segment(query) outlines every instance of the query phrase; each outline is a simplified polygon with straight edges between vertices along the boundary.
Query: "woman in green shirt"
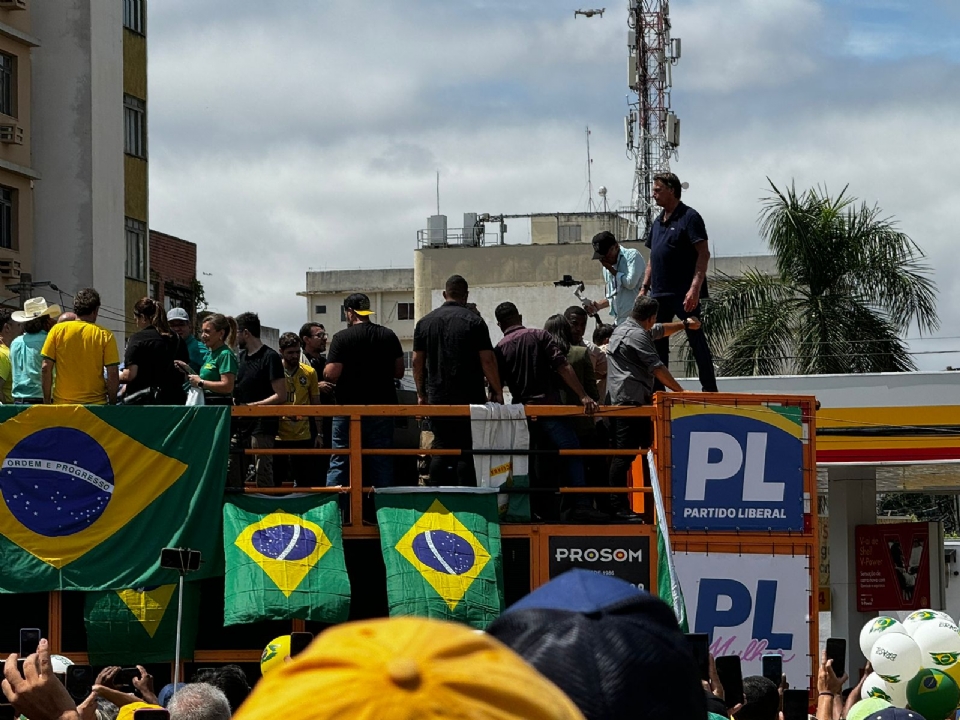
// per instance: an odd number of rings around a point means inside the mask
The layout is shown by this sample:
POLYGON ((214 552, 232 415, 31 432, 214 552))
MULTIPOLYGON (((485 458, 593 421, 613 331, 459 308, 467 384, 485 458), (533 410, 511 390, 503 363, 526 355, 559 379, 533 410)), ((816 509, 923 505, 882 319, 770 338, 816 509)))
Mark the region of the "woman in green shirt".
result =
POLYGON ((189 385, 203 390, 205 405, 233 405, 232 395, 238 369, 238 360, 231 348, 236 339, 237 327, 234 318, 220 314, 212 314, 203 321, 200 338, 210 351, 208 357, 197 374, 190 373, 189 365, 179 362, 178 367, 188 374, 189 385))

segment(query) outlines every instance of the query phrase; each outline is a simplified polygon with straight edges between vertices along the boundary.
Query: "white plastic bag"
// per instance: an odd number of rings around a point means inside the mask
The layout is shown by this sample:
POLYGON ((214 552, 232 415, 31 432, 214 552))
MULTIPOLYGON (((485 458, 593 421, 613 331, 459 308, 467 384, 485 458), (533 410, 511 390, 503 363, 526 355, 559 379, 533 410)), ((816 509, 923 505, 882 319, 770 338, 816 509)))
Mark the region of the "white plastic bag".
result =
POLYGON ((201 389, 192 386, 187 389, 187 398, 185 404, 187 406, 201 406, 205 405, 204 394, 201 389))

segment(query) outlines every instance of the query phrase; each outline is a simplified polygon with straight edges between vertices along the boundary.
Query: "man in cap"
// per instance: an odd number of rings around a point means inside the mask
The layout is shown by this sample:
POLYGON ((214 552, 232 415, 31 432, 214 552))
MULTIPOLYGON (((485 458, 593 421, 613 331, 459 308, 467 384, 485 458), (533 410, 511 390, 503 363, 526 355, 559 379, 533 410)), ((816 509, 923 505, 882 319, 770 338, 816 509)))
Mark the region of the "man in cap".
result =
MULTIPOLYGON (((701 299, 708 297, 706 275, 710 255, 705 224, 699 213, 680 201, 682 185, 674 173, 661 173, 654 176, 653 198, 662 211, 652 222, 645 244, 650 250, 650 263, 646 268, 641 289, 641 294, 649 294, 659 301, 658 323, 667 323, 676 318, 701 318, 701 299)), ((702 388, 706 392, 717 392, 717 386, 712 356, 702 328, 691 328, 686 329, 687 338, 695 359, 702 388)), ((663 363, 669 366, 669 341, 664 338, 657 341, 657 349, 663 363)))
POLYGON ((95 405, 116 404, 119 387, 119 358, 117 344, 111 331, 96 325, 101 302, 99 294, 94 288, 85 288, 78 291, 74 298, 74 310, 78 320, 58 323, 50 329, 41 352, 43 359, 41 370, 44 402, 59 404, 90 404, 95 405), (52 382, 56 366, 56 385, 52 382))
POLYGON ((13 384, 13 373, 11 361, 11 345, 13 341, 20 333, 20 325, 13 320, 11 311, 0 307, 0 402, 8 404, 13 402, 12 390, 13 384))
POLYGON ((43 394, 41 373, 42 361, 41 351, 48 332, 56 322, 55 318, 62 312, 59 305, 47 305, 47 301, 42 297, 27 300, 22 311, 15 311, 12 315, 12 320, 23 325, 23 334, 15 338, 10 346, 10 361, 13 371, 13 379, 12 394, 14 403, 25 404, 43 404, 43 394))
MULTIPOLYGON (((361 293, 353 293, 345 299, 343 307, 348 327, 335 334, 328 353, 324 374, 324 380, 335 385, 336 403, 346 405, 397 405, 396 380, 403 377, 405 371, 402 346, 395 333, 389 329, 371 322, 370 316, 374 314, 368 297, 361 293)), ((365 417, 361 422, 362 444, 364 448, 392 448, 395 422, 393 417, 365 417)), ((393 458, 389 456, 369 456, 363 460, 363 482, 379 488, 393 484, 393 458)), ((334 455, 331 459, 327 476, 327 486, 349 486, 348 458, 342 455, 334 455)), ((349 417, 335 417, 332 428, 332 445, 334 449, 348 448, 349 417)))
POLYGON ((515 603, 487 628, 487 632, 511 648, 562 689, 577 705, 588 720, 706 718, 706 702, 697 666, 671 608, 659 599, 618 578, 576 568, 562 574, 515 603))
POLYGON ((639 292, 641 279, 646 271, 646 265, 638 250, 621 247, 612 232, 604 231, 594 236, 592 241, 593 249, 593 259, 601 262, 604 281, 604 290, 605 300, 584 305, 588 312, 592 315, 605 308, 609 308, 615 324, 618 325, 626 319, 639 292))
POLYGON ((454 623, 420 618, 404 617, 347 623, 330 627, 317 637, 305 651, 263 676, 234 717, 238 720, 273 720, 281 715, 286 720, 342 720, 350 718, 375 718, 379 720, 443 720, 451 718, 482 718, 486 720, 583 720, 583 715, 554 683, 550 682, 508 648, 482 632, 454 623))
POLYGON ((192 332, 191 319, 186 309, 180 307, 170 308, 167 317, 169 326, 182 340, 187 348, 189 359, 189 364, 194 374, 198 374, 209 355, 209 351, 192 332))

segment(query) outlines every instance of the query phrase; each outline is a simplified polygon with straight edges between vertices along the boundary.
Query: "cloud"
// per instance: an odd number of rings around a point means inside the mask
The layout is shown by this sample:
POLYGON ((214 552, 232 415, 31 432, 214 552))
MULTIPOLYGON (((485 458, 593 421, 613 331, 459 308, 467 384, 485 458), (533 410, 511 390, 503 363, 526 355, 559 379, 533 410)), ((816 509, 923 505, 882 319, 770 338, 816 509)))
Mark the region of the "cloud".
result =
MULTIPOLYGON (((587 204, 584 127, 590 125, 594 188, 606 184, 612 204, 629 205, 633 168, 623 148, 622 117, 626 110, 626 14, 621 7, 586 21, 549 2, 407 2, 323 3, 289 0, 269 6, 249 0, 166 1, 150 5, 151 223, 156 228, 196 242, 207 295, 216 307, 229 313, 257 308, 266 323, 288 329, 300 326, 306 303, 296 296, 308 268, 411 267, 417 232, 436 209, 436 170, 440 170, 441 208, 455 228, 463 212, 517 213, 583 210, 587 204)), ((756 220, 768 176, 779 184, 842 186, 894 216, 927 253, 939 284, 944 338, 960 323, 960 280, 952 271, 960 170, 949 153, 960 108, 960 75, 949 53, 922 53, 923 44, 949 44, 949 32, 927 30, 954 13, 949 3, 908 9, 887 0, 728 0, 673 3, 673 34, 682 38, 684 55, 674 71, 673 104, 683 121, 683 142, 675 169, 692 187, 684 197, 704 214, 716 253, 763 253, 756 220), (906 54, 892 62, 868 45, 870 32, 901 33, 906 54)), ((923 368, 960 364, 960 355, 917 356, 923 368)), ((511 221, 507 242, 527 242, 527 225, 511 221)), ((943 346, 921 341, 915 349, 943 346)))

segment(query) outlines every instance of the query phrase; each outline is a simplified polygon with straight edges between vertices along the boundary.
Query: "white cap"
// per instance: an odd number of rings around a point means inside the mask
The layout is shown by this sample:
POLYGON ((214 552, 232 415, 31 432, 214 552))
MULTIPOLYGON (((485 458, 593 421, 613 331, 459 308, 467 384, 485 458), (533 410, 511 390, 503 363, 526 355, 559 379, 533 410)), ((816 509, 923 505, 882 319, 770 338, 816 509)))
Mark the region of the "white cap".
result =
POLYGON ((188 313, 184 308, 176 307, 170 310, 167 315, 168 321, 178 321, 189 322, 190 320, 188 313))

